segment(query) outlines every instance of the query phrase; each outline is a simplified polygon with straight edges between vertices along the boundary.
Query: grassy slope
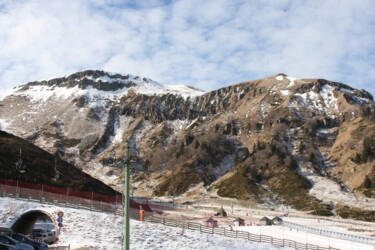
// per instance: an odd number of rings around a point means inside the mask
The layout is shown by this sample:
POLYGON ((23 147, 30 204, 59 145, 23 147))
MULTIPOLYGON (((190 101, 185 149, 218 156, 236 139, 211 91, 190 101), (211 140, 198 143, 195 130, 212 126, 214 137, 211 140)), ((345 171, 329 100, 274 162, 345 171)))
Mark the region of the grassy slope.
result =
POLYGON ((0 178, 18 180, 33 183, 74 189, 83 191, 101 193, 101 194, 114 195, 118 193, 104 184, 66 162, 62 160, 57 159, 56 166, 60 174, 58 180, 54 182, 55 172, 55 157, 47 152, 22 139, 1 131, 0 132, 0 178), (16 169, 15 164, 20 159, 20 148, 22 152, 21 154, 22 162, 21 170, 26 172, 22 173, 16 169))

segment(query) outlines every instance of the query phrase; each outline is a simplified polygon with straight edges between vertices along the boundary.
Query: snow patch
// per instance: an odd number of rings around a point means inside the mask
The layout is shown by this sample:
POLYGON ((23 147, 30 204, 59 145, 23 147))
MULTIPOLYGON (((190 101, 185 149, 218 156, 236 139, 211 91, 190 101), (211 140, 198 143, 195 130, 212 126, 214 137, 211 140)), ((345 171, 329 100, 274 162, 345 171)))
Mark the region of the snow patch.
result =
POLYGON ((338 110, 337 99, 338 98, 335 98, 333 91, 334 89, 335 88, 329 85, 324 85, 322 88, 321 92, 320 90, 320 95, 321 95, 326 106, 329 107, 333 108, 336 110, 338 110))
POLYGON ((335 182, 323 176, 320 176, 313 172, 313 170, 306 168, 301 168, 300 173, 310 181, 313 185, 309 192, 309 193, 317 198, 326 202, 331 202, 335 205, 339 203, 351 206, 355 206, 359 207, 363 209, 375 210, 375 199, 365 198, 356 196, 352 193, 342 190, 340 186, 335 182))
POLYGON ((291 77, 288 76, 287 78, 290 82, 286 88, 289 88, 294 86, 295 85, 295 81, 299 78, 291 77))
POLYGON ((284 80, 284 77, 281 75, 279 75, 275 78, 280 81, 284 80))
POLYGON ((343 88, 340 88, 340 90, 341 92, 353 94, 353 91, 343 88))
POLYGON ((286 96, 287 96, 291 93, 290 92, 289 90, 281 90, 280 93, 281 91, 281 95, 286 96))
MULTIPOLYGON (((301 93, 295 93, 294 96, 296 96, 300 97, 304 105, 308 104, 307 103, 307 93, 299 94, 301 93)), ((293 101, 292 103, 294 103, 293 101)), ((296 104, 297 106, 297 103, 296 104)))
POLYGON ((4 119, 0 119, 0 130, 1 130, 5 131, 6 129, 10 124, 4 119))

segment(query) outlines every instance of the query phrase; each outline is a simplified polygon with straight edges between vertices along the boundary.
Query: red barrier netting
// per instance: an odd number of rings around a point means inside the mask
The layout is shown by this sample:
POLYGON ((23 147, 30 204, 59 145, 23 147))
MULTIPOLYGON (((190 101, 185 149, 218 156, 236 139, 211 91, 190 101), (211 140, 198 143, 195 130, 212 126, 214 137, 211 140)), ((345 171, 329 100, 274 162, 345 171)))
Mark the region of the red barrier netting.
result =
POLYGON ((120 196, 110 196, 88 192, 81 191, 70 189, 50 186, 30 183, 20 181, 8 180, 0 179, 0 184, 2 185, 2 189, 8 192, 17 192, 17 188, 23 194, 31 194, 37 197, 42 197, 54 199, 65 199, 60 196, 68 196, 81 198, 86 199, 99 201, 109 203, 116 203, 120 196))
MULTIPOLYGON (((114 205, 122 204, 123 200, 122 196, 110 196, 88 192, 80 191, 67 188, 63 188, 44 185, 28 183, 19 181, 9 180, 0 179, 0 188, 5 191, 9 193, 18 193, 24 195, 28 195, 34 198, 41 198, 57 200, 75 203, 78 203, 84 205, 94 205, 107 206, 111 207, 114 205)), ((140 203, 130 200, 130 208, 139 210, 141 208, 147 212, 152 212, 151 207, 147 204, 140 203)))

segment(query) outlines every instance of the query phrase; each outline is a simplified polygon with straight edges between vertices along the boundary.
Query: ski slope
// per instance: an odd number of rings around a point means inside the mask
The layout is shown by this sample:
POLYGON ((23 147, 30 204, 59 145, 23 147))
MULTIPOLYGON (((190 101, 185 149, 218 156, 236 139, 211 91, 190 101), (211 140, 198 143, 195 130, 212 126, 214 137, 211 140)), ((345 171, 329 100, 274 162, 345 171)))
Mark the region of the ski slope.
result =
MULTIPOLYGON (((64 211, 64 224, 60 238, 59 244, 65 246, 70 245, 71 249, 91 249, 120 250, 122 246, 123 224, 123 220, 120 216, 85 210, 81 210, 18 200, 10 198, 0 198, 0 227, 10 227, 19 216, 28 211, 33 210, 42 210, 48 213, 56 219, 59 211, 64 211)), ((216 235, 204 234, 194 231, 164 226, 162 225, 131 220, 130 244, 130 248, 135 250, 152 249, 216 249, 237 249, 262 250, 281 249, 270 245, 252 242, 241 239, 235 239, 223 237, 216 235)))

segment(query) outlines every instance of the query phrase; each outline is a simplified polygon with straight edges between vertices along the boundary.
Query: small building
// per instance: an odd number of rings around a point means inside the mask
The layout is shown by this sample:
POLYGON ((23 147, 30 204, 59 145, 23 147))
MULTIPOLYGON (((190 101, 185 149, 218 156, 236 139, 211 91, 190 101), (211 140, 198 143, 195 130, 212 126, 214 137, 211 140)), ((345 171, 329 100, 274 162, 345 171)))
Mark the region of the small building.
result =
POLYGON ((217 213, 216 212, 215 216, 222 216, 226 217, 227 215, 226 211, 222 208, 224 207, 221 207, 217 213))
POLYGON ((213 219, 211 216, 210 218, 205 221, 207 227, 218 227, 218 221, 213 219))
POLYGON ((272 225, 272 220, 266 217, 264 217, 260 219, 260 224, 263 225, 272 225))
POLYGON ((237 227, 238 226, 245 226, 245 220, 241 219, 243 218, 238 217, 233 221, 232 225, 237 227))
POLYGON ((279 225, 282 224, 283 221, 280 217, 276 216, 272 219, 272 223, 275 225, 279 225))

